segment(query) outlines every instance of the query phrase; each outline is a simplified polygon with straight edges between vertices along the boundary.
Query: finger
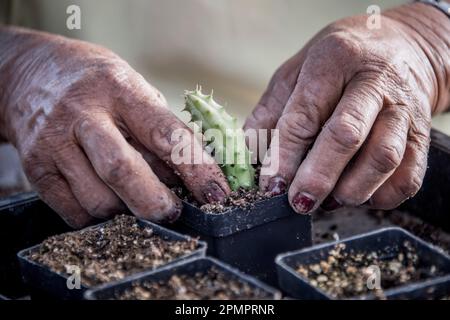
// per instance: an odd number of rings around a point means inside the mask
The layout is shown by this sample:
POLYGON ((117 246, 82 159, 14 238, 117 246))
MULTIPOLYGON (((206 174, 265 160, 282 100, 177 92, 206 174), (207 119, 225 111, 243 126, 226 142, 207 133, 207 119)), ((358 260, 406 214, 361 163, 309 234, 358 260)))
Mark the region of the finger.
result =
POLYGON ((39 194, 42 200, 61 216, 66 223, 73 228, 78 229, 82 228, 94 222, 94 218, 79 204, 72 192, 68 184, 60 174, 56 173, 49 173, 32 183, 39 194))
POLYGON ((58 150, 53 157, 57 167, 68 183, 75 197, 83 208, 91 215, 97 218, 106 219, 118 214, 126 211, 126 207, 116 194, 99 178, 94 169, 82 151, 74 143, 63 149, 58 150))
POLYGON ((173 221, 179 216, 181 209, 181 204, 178 198, 165 186, 159 180, 139 153, 130 146, 110 118, 104 114, 91 117, 83 120, 75 130, 77 138, 98 175, 122 200, 135 215, 141 218, 151 220, 156 222, 173 221))
MULTIPOLYGON (((303 47, 301 51, 292 57, 281 66, 274 74, 266 90, 250 116, 246 120, 244 126, 244 130, 251 129, 265 129, 267 130, 274 129, 297 82, 298 77, 309 51, 313 44, 328 31, 323 30, 315 36, 303 47)), ((270 133, 267 141, 270 142, 270 133)))
POLYGON ((197 200, 203 203, 212 202, 221 202, 231 192, 224 175, 214 160, 203 149, 202 145, 194 136, 192 131, 168 109, 164 101, 159 98, 157 91, 142 79, 140 83, 135 84, 134 94, 121 96, 118 111, 126 126, 130 131, 131 136, 169 165, 180 177, 197 200), (173 160, 172 155, 176 150, 180 141, 188 141, 191 153, 191 161, 179 162, 173 160), (197 162, 193 161, 196 155, 200 155, 201 161, 197 162))
POLYGON ((131 146, 135 149, 142 155, 144 159, 149 165, 162 183, 169 187, 178 186, 182 184, 182 182, 180 179, 168 165, 160 159, 153 153, 148 150, 140 143, 133 139, 131 139, 127 142, 129 142, 131 146))
MULTIPOLYGON (((262 129, 270 130, 275 128, 277 122, 282 113, 285 106, 294 88, 306 55, 304 51, 299 54, 295 55, 282 65, 275 73, 271 79, 269 85, 256 106, 250 115, 246 120, 244 126, 244 130, 251 129, 259 130, 262 129)), ((270 133, 267 141, 270 142, 270 133)))
POLYGON ((329 116, 340 98, 344 84, 342 73, 336 71, 336 67, 326 60, 313 56, 306 60, 300 73, 297 83, 277 124, 278 138, 273 140, 271 144, 271 152, 264 158, 264 163, 270 163, 270 156, 278 156, 279 162, 278 169, 273 172, 266 171, 266 166, 262 167, 260 179, 260 189, 271 192, 283 192, 293 179, 298 168, 311 143, 319 131, 323 123, 329 116))
POLYGON ((361 81, 354 79, 347 86, 344 93, 333 114, 318 136, 312 148, 298 170, 289 190, 289 198, 294 209, 300 213, 307 213, 316 208, 332 190, 344 169, 365 140, 383 104, 383 97, 378 91, 372 81, 361 81))
POLYGON ((389 210, 398 207, 401 203, 415 195, 419 190, 422 184, 426 172, 429 143, 429 133, 424 133, 413 140, 408 141, 403 159, 399 167, 394 173, 373 195, 369 201, 369 206, 375 209, 380 209, 389 210))
POLYGON ((349 206, 357 206, 365 203, 380 186, 390 177, 400 164, 403 158, 406 146, 409 127, 409 118, 406 113, 393 106, 384 106, 384 108, 377 118, 370 135, 361 149, 359 154, 352 165, 342 174, 337 185, 332 194, 336 203, 349 206))

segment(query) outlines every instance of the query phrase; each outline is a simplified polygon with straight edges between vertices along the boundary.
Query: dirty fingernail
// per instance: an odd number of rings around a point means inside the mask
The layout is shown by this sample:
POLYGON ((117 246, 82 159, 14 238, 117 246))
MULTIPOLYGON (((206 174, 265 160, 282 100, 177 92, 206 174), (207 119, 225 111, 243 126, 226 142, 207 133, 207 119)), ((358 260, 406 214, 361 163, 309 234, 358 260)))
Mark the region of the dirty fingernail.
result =
POLYGON ((269 193, 273 196, 284 194, 286 191, 287 185, 284 179, 281 177, 275 176, 277 177, 272 177, 269 181, 268 187, 267 189, 269 193))
POLYGON ((333 211, 343 206, 332 196, 328 196, 321 205, 322 206, 320 207, 326 211, 333 211))
POLYGON ((224 201, 226 196, 225 192, 221 189, 219 185, 214 182, 210 183, 203 193, 205 198, 206 198, 207 202, 211 203, 218 202, 222 202, 224 201))
POLYGON ((294 197, 292 201, 294 208, 298 213, 305 214, 309 212, 313 208, 315 204, 315 200, 312 199, 312 197, 303 193, 299 193, 294 196, 294 197))

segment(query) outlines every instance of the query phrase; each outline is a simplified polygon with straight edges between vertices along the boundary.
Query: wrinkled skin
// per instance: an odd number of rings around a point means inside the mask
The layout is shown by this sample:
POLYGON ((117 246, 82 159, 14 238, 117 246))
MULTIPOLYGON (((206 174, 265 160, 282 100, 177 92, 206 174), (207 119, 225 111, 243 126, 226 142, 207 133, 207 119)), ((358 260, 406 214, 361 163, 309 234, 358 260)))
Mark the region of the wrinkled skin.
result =
POLYGON ((385 12, 381 21, 381 29, 369 30, 366 26, 367 16, 346 18, 328 26, 317 35, 297 54, 280 67, 273 77, 266 91, 250 117, 246 121, 245 128, 279 129, 280 166, 276 174, 270 174, 263 168, 260 179, 260 187, 275 194, 283 192, 289 187, 289 202, 298 213, 308 213, 321 206, 327 210, 333 210, 343 205, 356 206, 366 203, 373 208, 386 209, 394 208, 419 190, 427 167, 427 155, 429 146, 431 116, 448 109, 450 102, 450 19, 433 7, 417 3, 396 8, 385 12))
MULTIPOLYGON (((73 227, 80 228, 90 223, 95 218, 107 218, 128 208, 137 216, 157 222, 175 221, 181 211, 181 201, 165 186, 179 182, 180 178, 200 202, 220 201, 231 191, 220 169, 207 154, 202 153, 206 163, 199 165, 176 165, 171 162, 171 152, 177 141, 172 140, 171 135, 176 128, 186 128, 185 135, 193 135, 182 122, 168 110, 166 102, 162 95, 125 62, 107 49, 87 43, 13 27, 0 29, 0 137, 13 143, 19 151, 26 174, 43 199, 73 227)), ((195 139, 191 139, 193 149, 203 148, 195 139)))

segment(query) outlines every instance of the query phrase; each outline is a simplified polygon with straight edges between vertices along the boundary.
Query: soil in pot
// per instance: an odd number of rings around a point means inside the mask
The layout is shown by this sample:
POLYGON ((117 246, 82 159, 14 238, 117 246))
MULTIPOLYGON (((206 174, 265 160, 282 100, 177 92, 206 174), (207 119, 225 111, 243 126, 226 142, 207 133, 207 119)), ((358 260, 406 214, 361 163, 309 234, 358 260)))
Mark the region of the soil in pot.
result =
POLYGON ((254 203, 271 197, 270 194, 262 192, 256 189, 248 190, 240 188, 236 191, 231 192, 229 196, 226 197, 223 203, 210 203, 201 205, 196 201, 192 197, 189 193, 185 190, 179 187, 172 190, 182 199, 198 208, 204 212, 210 214, 219 214, 223 213, 232 209, 240 208, 245 210, 249 210, 253 208, 254 203))
POLYGON ((187 241, 169 241, 156 234, 150 226, 146 227, 140 226, 136 218, 131 216, 121 215, 101 226, 63 234, 51 237, 44 241, 37 251, 32 251, 29 258, 38 263, 49 267, 52 271, 63 274, 67 274, 67 268, 74 265, 80 268, 82 285, 90 287, 100 284, 119 280, 131 274, 161 266, 196 250, 198 246, 198 241, 194 239, 187 241))
POLYGON ((296 270, 300 275, 308 279, 309 283, 313 286, 322 290, 334 298, 342 299, 374 293, 377 298, 384 298, 383 290, 389 289, 431 278, 443 275, 437 270, 436 266, 425 266, 421 263, 421 259, 412 245, 406 240, 400 247, 396 248, 390 247, 375 251, 369 252, 357 252, 350 250, 345 250, 345 244, 337 244, 334 249, 330 250, 327 257, 318 263, 309 265, 299 265, 296 270), (370 290, 367 284, 369 279, 374 277, 374 270, 373 266, 378 266, 380 273, 380 279, 381 289, 370 290))
MULTIPOLYGON (((175 187, 171 189, 179 198, 189 203, 198 208, 202 211, 209 214, 220 214, 233 209, 240 208, 246 210, 251 210, 256 202, 273 197, 270 193, 261 191, 257 188, 248 190, 243 188, 231 192, 229 196, 228 195, 222 203, 210 203, 201 205, 195 200, 189 191, 182 187, 175 187)), ((255 172, 255 185, 258 185, 259 177, 260 167, 256 167, 255 172)))
POLYGON ((232 300, 241 299, 245 300, 254 299, 267 299, 272 297, 268 293, 256 288, 252 287, 245 282, 231 277, 230 276, 214 267, 213 267, 204 272, 198 272, 193 275, 183 274, 177 275, 173 275, 166 281, 134 283, 132 287, 117 295, 115 298, 121 300, 232 300))

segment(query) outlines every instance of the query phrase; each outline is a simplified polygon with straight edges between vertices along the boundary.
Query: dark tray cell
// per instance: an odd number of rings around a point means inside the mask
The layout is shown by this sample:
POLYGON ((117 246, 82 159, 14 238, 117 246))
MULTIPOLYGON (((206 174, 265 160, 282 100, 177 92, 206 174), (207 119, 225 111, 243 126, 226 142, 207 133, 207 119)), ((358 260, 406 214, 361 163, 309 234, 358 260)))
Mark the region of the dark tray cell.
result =
MULTIPOLYGON (((80 289, 69 289, 67 284, 68 282, 68 275, 58 273, 51 270, 46 266, 38 263, 28 258, 31 252, 39 249, 39 244, 21 251, 17 254, 19 261, 22 274, 24 281, 27 285, 33 298, 37 299, 42 298, 73 299, 81 299, 87 287, 82 285, 80 289)), ((157 235, 168 241, 185 241, 191 238, 177 233, 160 226, 147 221, 138 219, 138 224, 143 227, 151 227, 157 235)), ((168 265, 194 257, 204 257, 206 250, 206 243, 199 241, 197 250, 194 251, 182 257, 176 259, 165 265, 168 265)), ((100 228, 109 222, 104 223, 86 228, 85 230, 100 228)), ((148 270, 137 273, 140 274, 148 270)))
POLYGON ((217 260, 208 257, 196 259, 186 260, 159 270, 150 272, 113 284, 106 284, 92 290, 88 290, 85 295, 88 300, 104 300, 115 299, 128 289, 133 285, 145 282, 154 282, 167 281, 174 275, 188 275, 192 276, 199 272, 204 273, 213 267, 220 272, 224 273, 232 279, 238 280, 244 282, 254 289, 258 290, 263 294, 265 299, 280 299, 281 295, 280 292, 270 287, 254 278, 244 274, 237 270, 217 260))
MULTIPOLYGON (((277 257, 276 261, 280 288, 291 297, 299 299, 333 299, 329 294, 311 285, 309 280, 297 273, 296 268, 301 265, 310 265, 318 263, 328 257, 330 250, 334 249, 336 244, 341 243, 345 244, 345 251, 369 253, 382 251, 386 253, 386 248, 390 248, 393 257, 398 254, 398 248, 402 247, 405 241, 411 244, 420 258, 421 267, 428 267, 435 266, 438 272, 445 275, 450 275, 450 257, 437 248, 423 241, 400 228, 385 228, 379 230, 356 236, 337 242, 319 245, 298 251, 282 254, 277 257)), ((394 292, 397 294, 402 293, 406 295, 415 293, 414 289, 419 283, 412 283, 400 287, 388 289, 384 291, 385 296, 389 299, 390 294, 394 292)), ((357 299, 374 299, 375 295, 369 295, 363 296, 351 297, 357 299)), ((438 282, 445 280, 445 276, 441 276, 441 280, 434 280, 438 282)), ((428 281, 433 279, 427 279, 422 282, 428 281)))

